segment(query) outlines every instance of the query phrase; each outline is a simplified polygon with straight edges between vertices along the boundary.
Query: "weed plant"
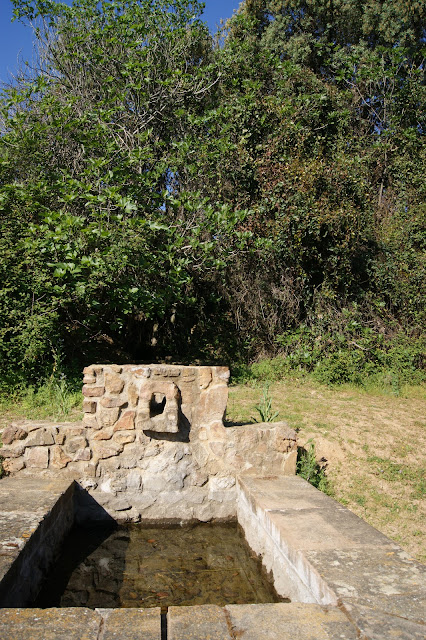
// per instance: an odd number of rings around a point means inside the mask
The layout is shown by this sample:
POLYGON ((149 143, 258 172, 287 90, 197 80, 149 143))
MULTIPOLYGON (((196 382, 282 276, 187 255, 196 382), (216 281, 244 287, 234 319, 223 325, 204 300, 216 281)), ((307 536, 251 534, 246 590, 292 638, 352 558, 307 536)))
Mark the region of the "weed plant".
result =
POLYGON ((326 469, 327 465, 325 459, 317 460, 315 448, 315 444, 312 438, 307 441, 304 447, 298 447, 298 455, 296 469, 296 474, 302 477, 315 487, 328 495, 332 495, 332 488, 326 473, 326 469))
MULTIPOLYGON (((273 422, 279 415, 279 411, 273 411, 272 406, 272 399, 269 390, 269 386, 270 385, 266 384, 263 390, 263 394, 259 403, 255 408, 258 412, 261 418, 260 422, 273 422)), ((259 422, 256 418, 252 418, 255 422, 259 422)))

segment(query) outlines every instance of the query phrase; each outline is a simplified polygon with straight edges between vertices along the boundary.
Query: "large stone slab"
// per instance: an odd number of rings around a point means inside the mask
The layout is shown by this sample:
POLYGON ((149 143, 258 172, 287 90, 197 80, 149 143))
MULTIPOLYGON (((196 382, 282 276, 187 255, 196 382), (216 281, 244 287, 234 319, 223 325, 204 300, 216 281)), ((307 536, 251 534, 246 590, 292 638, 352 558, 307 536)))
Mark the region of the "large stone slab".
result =
POLYGON ((98 640, 101 620, 99 614, 88 609, 80 608, 64 609, 0 609, 0 639, 5 640, 98 640))
POLYGON ((391 540, 347 509, 333 500, 328 501, 323 503, 321 508, 292 509, 286 508, 268 510, 268 519, 272 527, 276 529, 285 544, 299 550, 340 550, 373 547, 386 547, 391 552, 397 547, 391 540))
POLYGON ((169 607, 167 616, 168 626, 167 640, 234 640, 229 630, 227 620, 224 609, 213 605, 203 605, 205 606, 181 607, 169 607))
POLYGON ((331 499, 308 483, 299 476, 290 476, 283 478, 283 475, 270 475, 263 477, 254 470, 252 475, 243 475, 239 476, 239 484, 243 491, 246 497, 253 505, 265 510, 298 510, 311 509, 315 508, 320 509, 329 505, 331 499))
POLYGON ((421 624, 426 624, 426 567, 416 562, 395 544, 382 548, 362 548, 338 550, 307 551, 306 556, 311 565, 321 572, 322 576, 335 592, 343 604, 368 607, 421 624))
POLYGON ((24 513, 32 514, 37 513, 44 514, 51 510, 56 503, 60 495, 66 491, 70 484, 70 479, 61 477, 49 478, 39 477, 35 474, 33 477, 23 476, 2 478, 0 482, 0 514, 7 512, 24 513))
POLYGON ((74 486, 68 481, 59 479, 54 481, 43 478, 14 478, 5 478, 0 481, 0 607, 21 607, 27 605, 36 594, 48 568, 52 563, 63 538, 71 526, 74 518, 73 500, 74 486))
POLYGON ((231 627, 234 637, 246 640, 355 640, 359 637, 354 626, 348 620, 344 614, 335 607, 323 607, 312 604, 291 603, 285 604, 228 605, 225 609, 229 616, 231 627))
POLYGON ((128 609, 97 609, 98 613, 103 617, 103 629, 102 640, 161 640, 161 612, 160 608, 145 609, 128 609))
POLYGON ((424 640, 426 637, 426 628, 424 624, 418 624, 409 620, 384 613, 380 611, 361 606, 355 607, 347 604, 345 608, 349 617, 360 631, 361 637, 371 640, 424 640))

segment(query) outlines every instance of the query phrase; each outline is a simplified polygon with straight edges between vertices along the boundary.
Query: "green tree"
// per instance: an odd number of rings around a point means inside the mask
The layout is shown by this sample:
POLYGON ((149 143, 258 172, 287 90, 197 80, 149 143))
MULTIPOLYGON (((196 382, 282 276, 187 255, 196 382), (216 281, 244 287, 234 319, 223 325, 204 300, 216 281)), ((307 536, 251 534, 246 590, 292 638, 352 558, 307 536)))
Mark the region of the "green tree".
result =
POLYGON ((16 85, 4 89, 2 98, 1 185, 2 224, 7 232, 4 240, 10 248, 1 259, 6 285, 3 293, 1 350, 6 362, 39 372, 52 358, 52 350, 64 351, 69 357, 84 352, 98 341, 111 345, 116 358, 121 348, 142 358, 157 341, 158 326, 164 324, 172 332, 177 311, 186 314, 195 306, 192 275, 202 268, 213 268, 216 259, 208 242, 213 232, 233 226, 223 209, 207 204, 199 191, 192 191, 189 176, 196 170, 185 152, 200 127, 199 118, 204 103, 219 77, 211 61, 211 40, 205 25, 199 21, 202 4, 186 1, 99 2, 86 0, 69 5, 38 1, 16 3, 16 15, 23 20, 36 20, 40 60, 37 72, 21 77, 16 85))

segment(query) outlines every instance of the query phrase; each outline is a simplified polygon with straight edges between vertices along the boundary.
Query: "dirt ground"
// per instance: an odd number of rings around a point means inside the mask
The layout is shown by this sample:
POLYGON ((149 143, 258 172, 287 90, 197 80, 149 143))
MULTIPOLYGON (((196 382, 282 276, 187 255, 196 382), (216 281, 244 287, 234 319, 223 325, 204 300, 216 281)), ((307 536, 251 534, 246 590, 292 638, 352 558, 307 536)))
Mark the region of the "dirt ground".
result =
MULTIPOLYGON (((299 432, 299 446, 305 445, 310 438, 314 441, 317 460, 327 459, 327 474, 331 484, 333 497, 359 516, 394 540, 419 561, 426 563, 426 421, 426 399, 420 388, 406 390, 406 397, 374 394, 355 389, 331 389, 311 383, 292 381, 276 383, 269 387, 273 410, 280 412, 276 420, 285 420, 299 432)), ((261 420, 255 408, 261 398, 263 388, 246 385, 231 387, 226 418, 231 421, 250 421, 251 417, 261 420)))

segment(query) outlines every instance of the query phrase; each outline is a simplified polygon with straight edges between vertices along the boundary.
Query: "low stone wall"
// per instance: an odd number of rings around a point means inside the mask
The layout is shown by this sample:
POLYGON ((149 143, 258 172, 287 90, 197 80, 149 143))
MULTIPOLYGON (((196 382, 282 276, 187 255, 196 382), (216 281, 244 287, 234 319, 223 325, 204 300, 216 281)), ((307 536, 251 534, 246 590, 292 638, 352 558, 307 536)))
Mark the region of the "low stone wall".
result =
POLYGON ((94 365, 84 369, 83 403, 84 417, 82 423, 21 422, 10 425, 3 433, 4 468, 10 474, 30 475, 35 474, 73 477, 105 511, 99 511, 85 498, 80 500, 78 512, 81 518, 108 515, 120 521, 136 521, 142 517, 146 519, 208 520, 212 518, 225 518, 236 515, 235 474, 246 473, 291 475, 295 473, 297 452, 296 433, 283 422, 236 426, 225 426, 223 420, 227 404, 229 370, 225 367, 94 365))

